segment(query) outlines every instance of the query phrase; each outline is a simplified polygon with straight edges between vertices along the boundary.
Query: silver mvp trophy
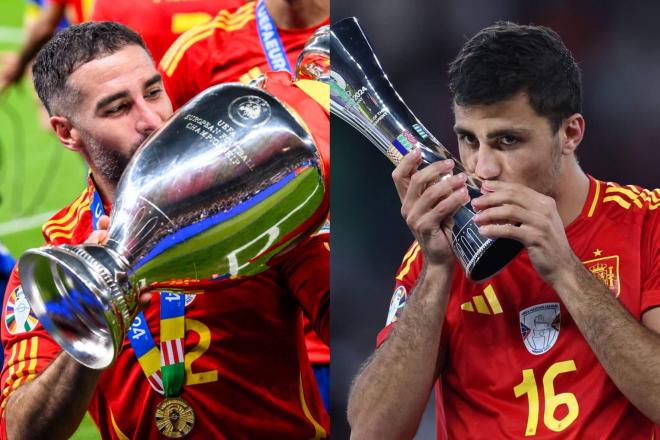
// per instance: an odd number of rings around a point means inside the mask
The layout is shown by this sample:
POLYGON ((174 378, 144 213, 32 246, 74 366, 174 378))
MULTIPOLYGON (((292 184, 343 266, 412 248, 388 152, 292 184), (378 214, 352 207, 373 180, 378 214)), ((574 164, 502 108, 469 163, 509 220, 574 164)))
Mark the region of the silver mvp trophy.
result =
POLYGON ((288 249, 322 225, 328 214, 328 203, 323 176, 323 164, 312 138, 284 105, 271 95, 255 87, 231 84, 213 87, 190 101, 140 147, 119 181, 110 221, 109 240, 106 245, 52 246, 29 250, 20 258, 19 269, 24 291, 40 322, 61 347, 80 363, 92 368, 104 368, 112 363, 137 312, 137 299, 141 292, 155 290, 195 292, 207 287, 264 271, 273 257, 288 249))
MULTIPOLYGON (((330 75, 331 112, 345 121, 361 133, 396 165, 414 147, 420 148, 422 153, 422 167, 439 160, 450 158, 456 162, 454 173, 464 172, 463 166, 449 152, 420 122, 406 105, 388 80, 370 44, 355 18, 346 18, 332 25, 330 31, 331 70, 330 75)), ((468 277, 475 281, 482 281, 494 275, 513 259, 523 247, 519 242, 508 239, 489 239, 480 235, 472 219, 476 213, 466 204, 453 217, 453 225, 450 234, 453 248, 468 277)), ((480 180, 470 176, 468 180, 468 189, 471 199, 479 196, 480 180)))

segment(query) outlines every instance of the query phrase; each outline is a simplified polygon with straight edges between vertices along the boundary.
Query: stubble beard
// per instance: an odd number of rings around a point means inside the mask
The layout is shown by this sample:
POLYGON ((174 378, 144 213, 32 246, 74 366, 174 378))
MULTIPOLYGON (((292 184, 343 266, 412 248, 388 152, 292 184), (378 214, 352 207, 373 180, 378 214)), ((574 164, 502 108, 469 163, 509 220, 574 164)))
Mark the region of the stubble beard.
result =
POLYGON ((141 144, 143 140, 131 146, 130 154, 126 155, 111 148, 108 148, 98 141, 92 136, 87 133, 82 133, 84 142, 87 147, 87 151, 88 159, 93 166, 101 176, 116 188, 118 183, 130 160, 141 144))
POLYGON ((561 147, 559 138, 551 150, 547 171, 543 173, 538 190, 538 192, 556 199, 558 185, 561 174, 562 161, 561 156, 561 147))

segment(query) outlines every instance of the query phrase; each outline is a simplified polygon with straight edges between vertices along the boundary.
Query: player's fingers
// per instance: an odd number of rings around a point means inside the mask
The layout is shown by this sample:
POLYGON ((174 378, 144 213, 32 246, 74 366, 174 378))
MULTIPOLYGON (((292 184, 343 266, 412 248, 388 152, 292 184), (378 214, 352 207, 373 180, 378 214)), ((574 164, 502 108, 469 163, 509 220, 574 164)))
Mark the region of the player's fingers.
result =
POLYGON ((531 229, 523 224, 524 225, 517 226, 513 224, 490 224, 488 225, 483 225, 478 227, 479 233, 485 237, 494 239, 499 238, 508 238, 521 242, 525 247, 529 247, 533 243, 531 229))
POLYGON ((417 169, 421 160, 421 151, 417 148, 406 155, 403 158, 398 165, 397 165, 392 173, 392 178, 401 201, 403 202, 405 195, 407 191, 411 176, 417 169))
POLYGON ((529 226, 536 226, 538 214, 516 205, 507 204, 488 208, 477 213, 473 218, 474 222, 478 225, 499 224, 515 224, 513 225, 525 224, 529 226))
POLYGON ((473 199, 472 204, 476 211, 484 210, 490 207, 506 204, 516 205, 528 208, 533 210, 536 200, 545 196, 524 185, 516 183, 486 180, 482 182, 482 191, 483 195, 477 198, 473 199))
POLYGON ((415 172, 411 177, 402 205, 402 214, 406 217, 408 212, 414 205, 426 189, 431 185, 438 182, 443 176, 447 176, 453 168, 454 164, 453 160, 445 160, 432 163, 421 170, 415 172))
POLYGON ((102 230, 107 230, 109 229, 109 225, 110 219, 107 215, 102 215, 99 219, 97 225, 97 229, 102 230))
POLYGON ((459 175, 448 176, 427 187, 409 212, 409 216, 420 216, 434 208, 440 201, 449 196, 454 192, 464 188, 467 177, 464 173, 457 174, 459 175))
POLYGON ((469 195, 467 187, 463 186, 452 193, 437 203, 433 208, 422 215, 417 219, 412 220, 409 225, 414 231, 421 235, 436 231, 444 224, 451 220, 451 216, 469 201, 469 195))
POLYGON ((85 241, 86 244, 102 244, 103 239, 107 240, 107 231, 103 230, 96 230, 91 233, 85 241))

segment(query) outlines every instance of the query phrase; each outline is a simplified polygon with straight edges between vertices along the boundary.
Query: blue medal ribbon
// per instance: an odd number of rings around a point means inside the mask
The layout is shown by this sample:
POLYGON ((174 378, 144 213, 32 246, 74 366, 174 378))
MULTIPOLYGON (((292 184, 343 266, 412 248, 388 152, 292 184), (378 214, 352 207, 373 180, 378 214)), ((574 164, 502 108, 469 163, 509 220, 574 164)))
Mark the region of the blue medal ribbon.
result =
MULTIPOLYGON (((143 311, 139 311, 136 317, 128 330, 127 335, 132 348, 149 382, 156 391, 163 394, 163 385, 167 388, 167 384, 162 383, 159 374, 162 358, 149 328, 143 311)), ((185 311, 185 295, 168 292, 161 292, 161 322, 168 319, 168 323, 175 321, 181 328, 177 329, 178 333, 184 332, 183 327, 183 322, 185 311)), ((99 192, 95 189, 90 206, 93 229, 97 230, 100 217, 106 214, 99 192)), ((170 395, 179 394, 183 382, 170 385, 170 395)))
POLYGON ((276 26, 265 4, 264 0, 259 0, 255 8, 256 14, 256 23, 262 49, 267 59, 269 66, 272 71, 285 70, 293 75, 293 70, 290 65, 285 49, 283 45, 276 26))

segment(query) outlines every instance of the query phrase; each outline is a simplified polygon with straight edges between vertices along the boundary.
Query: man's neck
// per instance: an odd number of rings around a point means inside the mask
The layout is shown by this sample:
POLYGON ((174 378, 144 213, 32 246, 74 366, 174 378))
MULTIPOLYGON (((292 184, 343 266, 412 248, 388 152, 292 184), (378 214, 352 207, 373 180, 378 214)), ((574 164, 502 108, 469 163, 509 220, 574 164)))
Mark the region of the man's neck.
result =
POLYGON ((329 16, 329 0, 264 0, 267 8, 276 25, 280 29, 304 29, 309 28, 320 23, 329 16))
POLYGON ((580 215, 587 200, 589 189, 589 178, 579 166, 576 160, 569 163, 565 164, 565 169, 555 191, 555 200, 557 205, 557 209, 565 228, 580 215))
POLYGON ((98 191, 100 196, 104 203, 108 203, 112 204, 114 201, 116 186, 103 177, 100 173, 94 173, 92 170, 92 178, 96 191, 98 191))

